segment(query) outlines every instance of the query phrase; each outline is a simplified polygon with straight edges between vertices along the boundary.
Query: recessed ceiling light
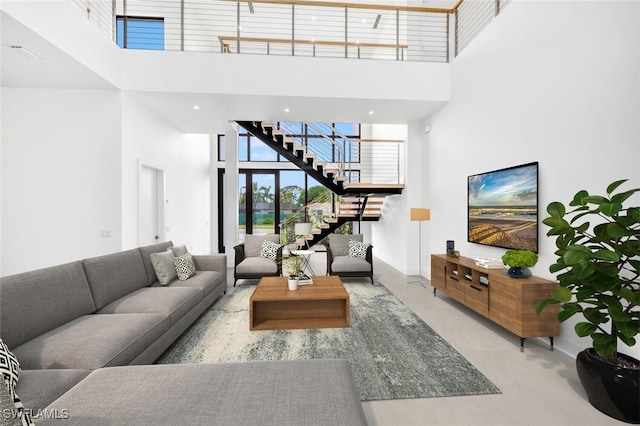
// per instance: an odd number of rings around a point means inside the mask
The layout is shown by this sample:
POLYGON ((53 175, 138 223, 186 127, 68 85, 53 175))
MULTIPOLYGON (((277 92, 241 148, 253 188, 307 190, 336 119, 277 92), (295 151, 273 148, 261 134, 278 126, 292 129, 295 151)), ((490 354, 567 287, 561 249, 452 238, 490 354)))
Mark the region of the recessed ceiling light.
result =
POLYGON ((197 105, 194 105, 193 108, 194 110, 198 110, 201 108, 197 105))
POLYGON ((290 112, 290 109, 288 108, 284 108, 284 112, 286 113, 290 112))
POLYGON ((373 115, 374 114, 374 110, 370 110, 369 113, 369 115, 373 115))

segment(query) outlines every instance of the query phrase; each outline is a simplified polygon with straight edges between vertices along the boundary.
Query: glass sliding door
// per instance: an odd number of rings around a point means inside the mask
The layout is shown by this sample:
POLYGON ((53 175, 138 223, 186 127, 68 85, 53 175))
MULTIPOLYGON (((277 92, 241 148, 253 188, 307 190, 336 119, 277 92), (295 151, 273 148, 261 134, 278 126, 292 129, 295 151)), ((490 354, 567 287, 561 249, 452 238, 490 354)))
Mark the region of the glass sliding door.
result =
POLYGON ((252 202, 251 221, 252 234, 267 235, 276 233, 276 222, 275 213, 277 209, 275 194, 275 187, 276 174, 272 172, 258 173, 251 173, 252 202))
POLYGON ((239 241, 244 242, 246 234, 252 234, 267 235, 276 233, 277 225, 279 221, 276 217, 276 212, 279 208, 279 201, 276 197, 276 192, 278 176, 276 171, 247 171, 239 173, 238 185, 239 191, 238 197, 239 241))
POLYGON ((295 239, 294 228, 294 224, 298 222, 304 222, 306 221, 304 212, 297 213, 305 204, 304 198, 305 178, 305 173, 300 170, 282 170, 280 173, 279 200, 280 198, 280 222, 283 226, 281 227, 282 241, 291 242, 295 239))

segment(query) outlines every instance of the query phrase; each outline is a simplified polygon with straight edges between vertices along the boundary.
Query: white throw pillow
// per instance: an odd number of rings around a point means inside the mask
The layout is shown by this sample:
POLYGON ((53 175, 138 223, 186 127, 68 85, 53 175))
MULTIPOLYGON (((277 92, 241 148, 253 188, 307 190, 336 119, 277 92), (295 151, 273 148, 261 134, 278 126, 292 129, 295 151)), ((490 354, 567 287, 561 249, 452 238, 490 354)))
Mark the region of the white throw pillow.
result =
POLYGON ((177 275, 174 263, 175 256, 171 248, 166 251, 158 253, 152 253, 150 257, 152 264, 158 278, 159 283, 162 285, 166 285, 178 277, 177 275))
POLYGON ((169 249, 172 250, 172 251, 175 257, 179 257, 189 252, 184 244, 179 246, 174 246, 169 249))

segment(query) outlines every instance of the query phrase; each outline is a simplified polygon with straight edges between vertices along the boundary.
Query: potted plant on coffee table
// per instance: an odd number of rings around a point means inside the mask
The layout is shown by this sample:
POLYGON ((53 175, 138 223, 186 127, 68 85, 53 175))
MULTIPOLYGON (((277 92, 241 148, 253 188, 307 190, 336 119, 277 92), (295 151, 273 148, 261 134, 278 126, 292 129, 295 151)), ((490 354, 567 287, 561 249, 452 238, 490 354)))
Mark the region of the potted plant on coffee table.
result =
POLYGON ((289 290, 297 290, 298 286, 298 281, 303 275, 303 261, 302 257, 294 254, 291 254, 288 259, 286 269, 288 276, 288 286, 289 290))
POLYGON ((554 292, 554 297, 541 302, 538 307, 538 313, 547 305, 557 303, 561 305, 559 320, 564 321, 579 313, 583 317, 575 324, 575 332, 579 337, 591 337, 593 346, 577 355, 577 369, 579 378, 592 405, 609 416, 630 423, 640 423, 640 361, 618 352, 618 340, 629 346, 633 346, 640 331, 640 206, 624 206, 635 195, 640 192, 640 188, 616 192, 626 180, 612 182, 606 189, 606 195, 592 195, 584 190, 577 192, 569 205, 574 209, 568 212, 561 202, 551 202, 546 209, 550 216, 544 219, 543 223, 551 228, 546 235, 555 237, 558 250, 556 263, 550 266, 549 270, 557 275, 559 286, 554 292))
POLYGON ((507 271, 508 275, 515 278, 523 278, 531 276, 531 272, 528 268, 535 266, 538 260, 538 255, 530 250, 509 250, 501 257, 504 264, 510 267, 507 271))

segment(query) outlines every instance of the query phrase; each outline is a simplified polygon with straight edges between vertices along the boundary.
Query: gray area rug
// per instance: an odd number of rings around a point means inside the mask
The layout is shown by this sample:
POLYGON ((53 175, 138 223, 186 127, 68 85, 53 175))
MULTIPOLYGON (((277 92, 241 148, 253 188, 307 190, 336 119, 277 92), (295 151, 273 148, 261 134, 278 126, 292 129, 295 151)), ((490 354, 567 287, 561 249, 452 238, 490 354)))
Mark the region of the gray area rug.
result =
POLYGON ((501 393, 499 389, 433 330, 382 285, 346 283, 351 303, 351 328, 268 331, 249 331, 249 298, 256 286, 245 285, 234 288, 210 307, 159 359, 156 363, 210 363, 267 360, 302 359, 324 359, 343 358, 351 361, 355 380, 362 401, 377 400, 491 394, 501 393))

